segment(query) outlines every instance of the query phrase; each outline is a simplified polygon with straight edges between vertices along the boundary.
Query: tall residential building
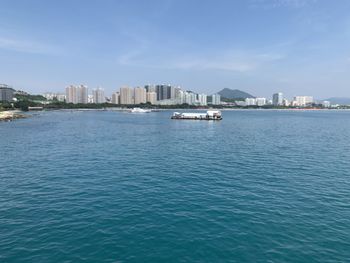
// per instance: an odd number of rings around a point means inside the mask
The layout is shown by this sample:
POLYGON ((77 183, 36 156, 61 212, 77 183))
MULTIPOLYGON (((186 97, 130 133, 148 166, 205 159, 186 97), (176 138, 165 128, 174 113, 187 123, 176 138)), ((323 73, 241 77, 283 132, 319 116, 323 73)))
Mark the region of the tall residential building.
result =
POLYGON ((283 93, 279 93, 281 92, 273 94, 273 105, 275 106, 279 106, 283 105, 283 93))
POLYGON ((80 103, 87 104, 88 102, 88 90, 87 86, 81 85, 78 88, 78 103, 80 103))
POLYGON ((290 102, 286 99, 283 99, 283 106, 287 107, 290 106, 290 102))
POLYGON ((146 98, 147 102, 151 103, 152 104, 156 104, 157 102, 157 93, 155 92, 147 92, 146 94, 146 98))
POLYGON ((93 99, 93 103, 99 104, 107 102, 106 101, 104 91, 105 90, 101 88, 97 88, 92 91, 93 99))
POLYGON ((200 106, 206 106, 207 104, 207 95, 205 94, 198 94, 198 102, 200 106))
POLYGON ((295 97, 294 98, 293 105, 296 106, 306 106, 312 104, 313 102, 314 101, 312 96, 297 96, 295 97))
POLYGON ((0 84, 0 101, 7 101, 9 102, 13 100, 15 90, 11 87, 5 84, 0 84))
POLYGON ((246 98, 245 101, 245 105, 248 106, 256 106, 257 104, 256 98, 246 98))
POLYGON ((263 106, 267 104, 267 102, 266 98, 256 98, 256 105, 259 106, 263 106))
POLYGON ((218 94, 213 94, 212 97, 212 104, 215 105, 220 105, 221 103, 221 96, 218 94))
POLYGON ((88 102, 88 89, 86 86, 82 85, 78 86, 70 85, 70 86, 66 88, 66 99, 67 103, 68 103, 79 104, 77 103, 87 104, 88 102))
POLYGON ((124 87, 120 88, 120 104, 127 105, 134 104, 134 90, 131 88, 127 87, 124 87))
POLYGON ((170 86, 170 99, 174 100, 175 99, 175 95, 176 91, 175 92, 175 87, 170 86))
POLYGON ((146 89, 141 87, 136 87, 134 90, 134 104, 139 104, 146 103, 147 99, 146 94, 146 89))
POLYGON ((180 87, 175 87, 174 90, 174 98, 177 99, 181 99, 183 91, 182 90, 180 87))
POLYGON ((193 105, 197 104, 197 94, 190 91, 186 91, 184 95, 185 95, 185 98, 184 99, 186 104, 193 105))
POLYGON ((145 85, 144 88, 145 88, 147 92, 156 92, 156 87, 153 85, 147 84, 149 85, 145 85))
POLYGON ((75 86, 71 85, 67 87, 66 88, 66 102, 69 103, 77 103, 77 94, 76 96, 77 91, 75 86))
POLYGON ((157 98, 158 101, 161 100, 171 99, 175 97, 175 92, 173 87, 169 85, 156 85, 155 90, 156 88, 157 98))
POLYGON ((191 93, 190 93, 186 91, 184 93, 184 103, 191 105, 192 101, 191 103, 191 93))
POLYGON ((119 104, 119 96, 120 98, 119 92, 114 92, 112 95, 112 102, 111 100, 112 104, 119 104))
POLYGON ((331 106, 331 102, 329 101, 323 101, 322 104, 322 106, 326 108, 330 108, 331 106))

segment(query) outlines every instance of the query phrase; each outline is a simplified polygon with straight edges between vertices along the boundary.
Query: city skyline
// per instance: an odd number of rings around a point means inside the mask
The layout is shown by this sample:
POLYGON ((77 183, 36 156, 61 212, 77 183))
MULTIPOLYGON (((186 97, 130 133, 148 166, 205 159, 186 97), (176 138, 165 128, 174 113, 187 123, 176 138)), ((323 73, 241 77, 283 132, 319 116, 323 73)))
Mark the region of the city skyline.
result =
POLYGON ((313 96, 303 95, 298 95, 291 98, 285 97, 283 93, 279 92, 272 94, 270 98, 266 97, 253 97, 248 94, 244 97, 234 99, 225 97, 218 93, 210 95, 210 102, 208 102, 208 95, 203 93, 196 93, 192 91, 183 90, 181 87, 176 87, 169 85, 149 85, 133 87, 123 86, 118 91, 114 91, 111 96, 108 96, 103 88, 92 89, 91 93, 86 85, 71 85, 66 88, 65 94, 61 93, 46 93, 42 94, 49 102, 54 100, 76 104, 96 104, 111 103, 117 105, 136 105, 147 104, 163 106, 166 105, 182 105, 186 104, 196 106, 218 105, 232 107, 232 106, 245 107, 253 106, 262 107, 266 106, 283 107, 308 107, 317 105, 326 108, 337 108, 342 105, 347 105, 336 102, 328 100, 316 100, 313 96))
POLYGON ((341 0, 336 5, 329 1, 305 0, 263 0, 206 2, 192 1, 149 1, 143 3, 134 1, 104 1, 100 2, 64 1, 53 3, 38 1, 8 1, 4 0, 0 12, 0 54, 2 61, 0 68, 0 82, 34 93, 53 92, 74 83, 89 83, 89 87, 102 87, 110 94, 121 86, 138 86, 143 83, 171 83, 199 93, 213 94, 224 88, 240 89, 260 97, 266 97, 278 90, 290 98, 298 94, 311 94, 318 99, 333 97, 349 97, 350 74, 350 53, 348 49, 350 37, 348 12, 350 8, 350 2, 341 0))

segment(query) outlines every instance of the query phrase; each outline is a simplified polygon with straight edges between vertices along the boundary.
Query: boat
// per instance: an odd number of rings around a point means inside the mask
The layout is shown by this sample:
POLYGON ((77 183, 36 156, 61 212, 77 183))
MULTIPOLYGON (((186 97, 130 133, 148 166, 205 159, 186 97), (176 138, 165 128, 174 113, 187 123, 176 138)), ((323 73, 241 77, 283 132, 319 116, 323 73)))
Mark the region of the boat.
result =
POLYGON ((31 111, 42 111, 43 109, 44 108, 40 106, 36 106, 30 107, 29 105, 28 110, 31 111))
POLYGON ((138 107, 131 109, 131 111, 129 112, 134 113, 149 113, 152 111, 150 110, 144 109, 138 107))
POLYGON ((222 120, 222 118, 221 111, 214 110, 210 110, 205 113, 184 113, 174 112, 171 118, 171 119, 188 120, 222 120))

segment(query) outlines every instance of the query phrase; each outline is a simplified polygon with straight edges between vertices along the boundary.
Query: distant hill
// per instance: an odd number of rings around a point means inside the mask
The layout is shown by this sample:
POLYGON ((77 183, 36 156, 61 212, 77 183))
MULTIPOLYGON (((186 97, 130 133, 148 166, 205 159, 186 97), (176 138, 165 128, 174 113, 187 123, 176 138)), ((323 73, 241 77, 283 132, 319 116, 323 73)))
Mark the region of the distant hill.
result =
POLYGON ((325 101, 330 101, 331 104, 349 105, 350 105, 350 98, 338 97, 333 97, 331 98, 325 99, 325 101))
POLYGON ((236 89, 233 89, 225 88, 218 92, 222 98, 231 99, 229 100, 239 99, 254 98, 254 96, 250 94, 240 90, 236 89))

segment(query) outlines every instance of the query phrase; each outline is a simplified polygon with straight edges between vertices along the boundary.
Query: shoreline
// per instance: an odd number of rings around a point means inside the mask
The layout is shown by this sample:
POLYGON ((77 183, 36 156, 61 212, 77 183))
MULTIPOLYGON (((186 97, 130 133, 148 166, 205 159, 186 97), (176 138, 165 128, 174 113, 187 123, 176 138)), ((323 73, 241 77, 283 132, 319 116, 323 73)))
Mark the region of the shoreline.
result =
POLYGON ((16 119, 20 119, 27 118, 28 116, 22 113, 24 112, 17 110, 11 110, 9 111, 0 111, 0 121, 11 121, 16 119))

